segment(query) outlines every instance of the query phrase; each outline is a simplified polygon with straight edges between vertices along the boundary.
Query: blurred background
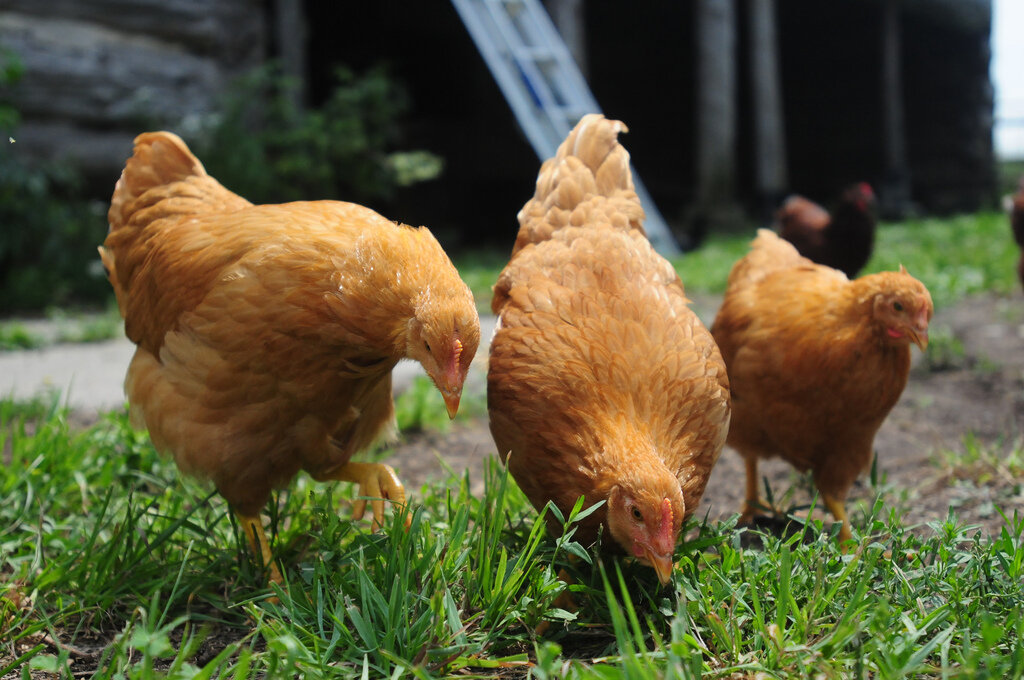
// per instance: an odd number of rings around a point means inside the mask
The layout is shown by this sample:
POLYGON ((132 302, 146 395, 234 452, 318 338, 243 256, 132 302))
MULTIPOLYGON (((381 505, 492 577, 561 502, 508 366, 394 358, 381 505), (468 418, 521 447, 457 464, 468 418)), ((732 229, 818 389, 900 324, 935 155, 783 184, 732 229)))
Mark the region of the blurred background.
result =
MULTIPOLYGON (((515 214, 531 194, 540 161, 454 5, 447 2, 241 0, 0 0, 0 313, 71 303, 101 303, 111 296, 94 251, 106 232, 105 207, 136 133, 167 128, 183 136, 213 176, 256 203, 329 197, 360 202, 404 223, 429 226, 452 252, 494 250, 506 255, 517 228, 515 214)), ((605 115, 625 121, 631 131, 623 141, 675 240, 686 250, 699 247, 707 233, 765 225, 782 197, 794 191, 827 203, 849 182, 868 181, 875 187, 883 219, 995 209, 1024 169, 1024 3, 1014 0, 696 0, 691 2, 548 0, 544 4, 605 115)))

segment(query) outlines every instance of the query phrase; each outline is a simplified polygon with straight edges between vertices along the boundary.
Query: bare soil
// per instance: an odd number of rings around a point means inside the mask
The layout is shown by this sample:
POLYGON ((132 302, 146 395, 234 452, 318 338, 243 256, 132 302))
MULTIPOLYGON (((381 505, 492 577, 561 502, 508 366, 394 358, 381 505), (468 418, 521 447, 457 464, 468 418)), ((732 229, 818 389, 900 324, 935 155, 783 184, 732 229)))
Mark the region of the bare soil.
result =
MULTIPOLYGON (((866 473, 851 492, 847 507, 854 522, 872 507, 876 495, 881 494, 887 511, 895 509, 904 525, 928 532, 928 523, 945 519, 952 507, 961 523, 977 526, 988 534, 1004 524, 997 507, 1012 517, 1014 510, 1024 510, 1024 478, 1010 473, 1000 464, 1013 448, 1022 446, 1024 431, 1024 299, 1019 294, 1008 298, 985 294, 938 311, 931 324, 931 352, 926 356, 915 352, 915 362, 907 388, 876 437, 876 485, 866 473), (965 456, 965 439, 972 438, 985 453, 978 462, 965 456)), ((460 473, 468 469, 473 487, 480 491, 484 459, 496 453, 485 419, 457 425, 446 433, 424 433, 405 437, 388 458, 414 496, 421 484, 447 478, 446 467, 460 473)), ((717 463, 697 514, 714 519, 726 519, 738 511, 743 497, 744 470, 740 456, 726 447, 717 463)), ((782 460, 763 461, 760 470, 781 509, 803 508, 812 502, 813 488, 806 476, 797 474, 782 460)), ((694 303, 700 317, 710 323, 718 300, 708 299, 694 303)))

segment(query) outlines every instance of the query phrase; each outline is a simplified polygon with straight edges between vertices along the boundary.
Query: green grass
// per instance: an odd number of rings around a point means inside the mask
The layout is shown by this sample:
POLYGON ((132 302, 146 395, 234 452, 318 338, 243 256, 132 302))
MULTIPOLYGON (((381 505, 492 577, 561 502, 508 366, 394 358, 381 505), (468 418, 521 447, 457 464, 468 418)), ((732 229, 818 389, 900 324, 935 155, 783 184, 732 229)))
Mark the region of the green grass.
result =
POLYGON ((2 322, 0 325, 0 351, 32 349, 40 347, 45 344, 43 339, 36 334, 31 332, 24 324, 17 322, 2 322))
POLYGON ((123 322, 115 300, 111 299, 104 311, 87 313, 55 309, 48 310, 47 315, 48 319, 57 324, 57 333, 54 340, 60 343, 83 343, 104 341, 123 336, 124 330, 123 322))
POLYGON ((350 485, 323 486, 303 477, 270 504, 271 535, 286 572, 287 585, 270 592, 254 564, 238 549, 239 533, 222 499, 179 473, 116 413, 87 430, 72 432, 60 407, 37 403, 25 409, 0 403, 0 448, 9 459, 0 471, 0 678, 22 667, 69 677, 88 663, 100 678, 259 677, 522 677, 529 670, 537 678, 754 677, 1020 677, 1024 672, 1024 623, 1024 574, 1024 517, 1011 517, 999 534, 985 538, 951 518, 918 532, 875 509, 853 527, 860 547, 843 556, 828 529, 813 521, 785 540, 763 536, 764 549, 745 549, 732 522, 692 526, 670 587, 659 589, 651 571, 614 559, 600 559, 572 540, 572 515, 561 540, 548 539, 542 520, 496 463, 488 467, 482 496, 471 496, 465 476, 426 490, 413 500, 411 529, 401 530, 398 517, 380 534, 349 520, 350 485), (578 614, 555 608, 560 568, 571 573, 578 614), (545 638, 533 632, 542 619, 555 622, 545 638))
MULTIPOLYGON (((857 511, 853 527, 858 546, 847 555, 837 551, 834 524, 811 520, 784 539, 765 534, 751 550, 732 521, 690 525, 670 586, 660 589, 650 570, 613 558, 601 558, 571 538, 576 515, 561 519, 567 533, 555 540, 516 486, 492 460, 480 495, 472 495, 469 477, 455 477, 414 494, 409 531, 392 515, 384 532, 370 533, 368 522, 350 522, 351 485, 320 485, 302 475, 267 506, 269 532, 288 579, 283 588, 268 589, 261 571, 246 554, 239 530, 224 502, 206 486, 185 478, 116 412, 86 430, 72 430, 56 398, 0 405, 0 679, 49 672, 59 677, 140 678, 417 677, 655 678, 738 677, 789 678, 1024 677, 1024 516, 1007 516, 999 532, 989 536, 959 522, 955 514, 925 527, 906 526, 879 502, 857 511), (566 587, 580 606, 576 614, 559 608, 555 600, 566 587), (539 622, 553 622, 545 637, 535 634, 539 622), (555 577, 562 569, 574 578, 568 587, 555 577)), ((940 305, 981 290, 1013 291, 1015 254, 1004 217, 995 214, 882 226, 870 271, 903 264, 926 282, 940 305)), ((951 482, 982 484, 993 475, 1021 475, 1020 442, 999 449, 967 440, 964 451, 935 460, 951 482)), ((730 265, 746 251, 749 236, 712 238, 706 247, 675 262, 689 291, 721 294, 730 265)), ((437 429, 448 423, 442 400, 422 378, 395 405, 402 430, 437 429)), ((485 309, 503 257, 478 255, 458 264, 485 309)), ((481 416, 482 395, 466 394, 465 410, 481 416)), ((952 337, 935 361, 960 359, 952 337)))
POLYGON ((865 271, 896 270, 901 263, 927 286, 937 307, 949 305, 969 295, 987 292, 1006 294, 1017 288, 1016 268, 1020 252, 1013 240, 1007 216, 1002 213, 983 213, 976 215, 964 215, 952 218, 915 220, 896 224, 883 224, 878 231, 874 253, 865 271))
POLYGON ((50 324, 49 328, 20 320, 0 321, 0 351, 8 351, 40 348, 59 343, 78 343, 103 341, 123 336, 123 323, 115 303, 112 298, 105 311, 99 312, 53 308, 48 310, 46 317, 50 324))
MULTIPOLYGON (((928 287, 937 306, 944 306, 971 294, 992 291, 1003 294, 1016 289, 1016 267, 1019 251, 1013 240, 1007 216, 999 211, 937 219, 920 219, 894 223, 883 223, 879 226, 873 255, 863 273, 897 269, 902 264, 928 287)), ((719 295, 724 293, 729 272, 733 263, 747 253, 755 232, 752 228, 748 234, 712 234, 699 249, 671 260, 689 293, 719 295)), ((482 313, 489 310, 491 289, 507 259, 507 253, 472 253, 456 259, 456 266, 473 291, 482 313)))
MULTIPOLYGON (((421 375, 415 377, 410 386, 395 399, 395 412, 398 429, 402 432, 420 432, 429 430, 439 432, 446 432, 453 421, 449 419, 443 398, 430 379, 421 375)), ((487 416, 485 385, 466 385, 455 421, 466 421, 487 416)))

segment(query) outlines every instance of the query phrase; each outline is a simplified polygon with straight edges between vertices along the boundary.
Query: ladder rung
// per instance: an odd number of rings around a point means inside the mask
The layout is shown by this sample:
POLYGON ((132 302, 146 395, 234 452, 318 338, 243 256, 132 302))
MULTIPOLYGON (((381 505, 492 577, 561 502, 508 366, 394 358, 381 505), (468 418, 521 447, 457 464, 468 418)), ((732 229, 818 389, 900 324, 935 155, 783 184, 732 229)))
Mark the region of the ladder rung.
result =
POLYGON ((558 58, 555 52, 545 47, 528 46, 516 47, 512 50, 513 55, 518 59, 525 60, 530 60, 536 62, 547 62, 554 61, 558 58))
MULTIPOLYGON (((458 12, 506 98, 527 138, 542 161, 552 156, 566 135, 584 114, 601 112, 598 105, 565 45, 539 0, 451 0, 458 12)), ((652 243, 663 254, 676 254, 678 249, 662 217, 648 195, 638 175, 633 171, 634 184, 646 212, 645 228, 652 243)))

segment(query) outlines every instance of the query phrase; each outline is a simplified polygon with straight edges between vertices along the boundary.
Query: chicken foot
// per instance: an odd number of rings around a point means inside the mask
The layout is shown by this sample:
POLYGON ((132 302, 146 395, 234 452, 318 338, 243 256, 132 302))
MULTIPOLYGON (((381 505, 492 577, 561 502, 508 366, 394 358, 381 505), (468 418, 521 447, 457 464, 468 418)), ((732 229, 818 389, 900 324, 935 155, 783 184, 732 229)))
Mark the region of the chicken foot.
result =
POLYGON ((761 505, 759 497, 757 478, 757 473, 758 463, 756 458, 752 457, 744 457, 746 473, 745 484, 745 499, 741 511, 741 515, 739 521, 740 524, 747 524, 751 522, 757 510, 761 505))
POLYGON ((283 585, 283 577, 272 555, 263 525, 262 520, 259 516, 247 516, 236 512, 236 516, 244 531, 253 555, 261 554, 263 566, 269 570, 269 581, 279 585, 283 585))
MULTIPOLYGON (((316 481, 343 481, 357 483, 359 487, 358 497, 353 506, 353 519, 358 520, 364 516, 368 500, 373 514, 372 529, 375 531, 383 526, 384 507, 385 499, 403 511, 406 507, 406 497, 404 487, 398 478, 393 468, 385 464, 349 462, 345 465, 325 473, 313 474, 316 481)), ((412 519, 406 512, 405 527, 409 528, 412 519)))
MULTIPOLYGON (((760 499, 758 489, 758 460, 754 457, 745 458, 746 475, 745 498, 739 521, 740 524, 750 523, 758 509, 769 507, 760 499)), ((827 493, 820 492, 823 502, 836 521, 841 523, 839 541, 842 551, 846 552, 845 542, 853 539, 849 526, 849 522, 843 501, 827 493)))
MULTIPOLYGON (((575 582, 575 581, 564 568, 559 571, 558 578, 566 584, 566 588, 558 595, 552 603, 552 606, 558 608, 574 613, 578 611, 579 607, 574 600, 568 587, 575 582)), ((535 630, 536 636, 542 636, 550 629, 551 621, 545 620, 539 623, 535 630)), ((578 559, 574 555, 570 555, 570 561, 574 562, 578 559)))
POLYGON ((849 520, 846 513, 844 502, 829 494, 822 493, 822 498, 825 505, 837 522, 841 522, 841 526, 838 538, 842 552, 847 552, 846 542, 853 539, 849 526, 849 520))
POLYGON ((775 516, 779 514, 778 510, 761 499, 759 495, 758 461, 757 457, 744 457, 746 473, 745 499, 741 509, 741 513, 738 524, 750 524, 759 510, 770 510, 775 516))

